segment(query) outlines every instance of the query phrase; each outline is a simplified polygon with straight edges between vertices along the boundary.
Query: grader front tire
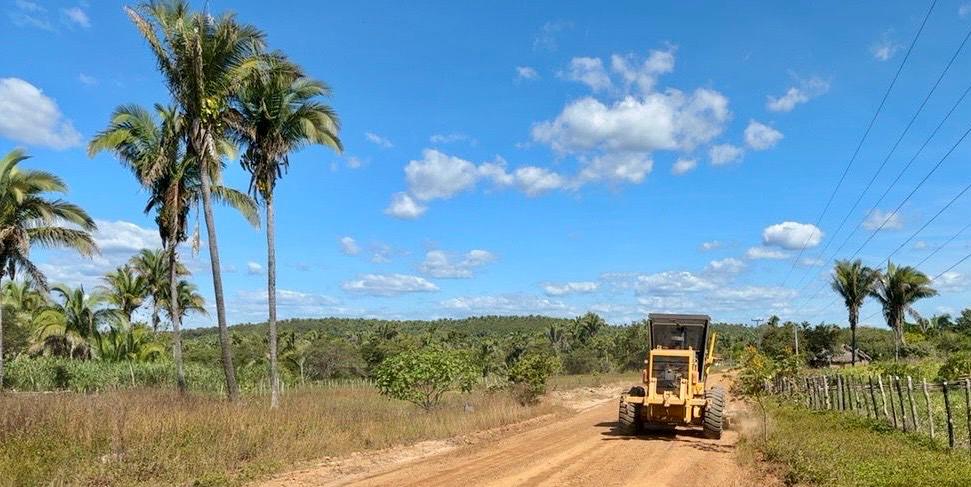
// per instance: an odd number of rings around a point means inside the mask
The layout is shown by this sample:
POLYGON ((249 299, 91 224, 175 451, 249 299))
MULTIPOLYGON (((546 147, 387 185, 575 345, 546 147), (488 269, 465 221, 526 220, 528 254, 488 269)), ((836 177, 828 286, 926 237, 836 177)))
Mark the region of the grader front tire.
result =
POLYGON ((630 435, 636 435, 640 430, 640 404, 632 404, 622 400, 619 407, 618 422, 618 430, 621 434, 630 435))
POLYGON ((722 435, 724 421, 725 393, 724 389, 717 386, 708 391, 707 396, 708 402, 703 415, 703 426, 705 437, 713 439, 720 439, 722 435))

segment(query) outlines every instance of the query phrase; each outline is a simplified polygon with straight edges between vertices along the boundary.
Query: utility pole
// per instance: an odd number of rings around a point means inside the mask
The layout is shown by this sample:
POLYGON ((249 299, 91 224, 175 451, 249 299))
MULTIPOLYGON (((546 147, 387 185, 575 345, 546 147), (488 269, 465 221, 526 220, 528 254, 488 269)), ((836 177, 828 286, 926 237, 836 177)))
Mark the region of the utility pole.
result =
POLYGON ((799 342, 798 335, 799 325, 795 323, 793 323, 794 336, 795 348, 795 353, 797 357, 799 354, 799 342))
POLYGON ((759 327, 761 322, 764 321, 764 318, 755 318, 751 320, 751 321, 755 323, 755 328, 757 340, 757 347, 760 351, 761 349, 761 342, 762 336, 760 332, 759 334, 758 327, 759 327))

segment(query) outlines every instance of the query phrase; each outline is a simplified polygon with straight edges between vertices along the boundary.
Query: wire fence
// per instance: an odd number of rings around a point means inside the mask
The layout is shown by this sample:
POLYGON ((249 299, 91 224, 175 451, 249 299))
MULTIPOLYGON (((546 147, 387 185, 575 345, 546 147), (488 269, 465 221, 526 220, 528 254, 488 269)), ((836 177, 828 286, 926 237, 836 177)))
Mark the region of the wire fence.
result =
POLYGON ((778 397, 801 404, 813 410, 830 410, 855 414, 885 423, 906 433, 924 436, 933 443, 950 449, 967 448, 971 454, 971 378, 963 378, 953 381, 929 382, 924 379, 916 380, 912 377, 884 376, 849 376, 836 374, 807 377, 778 377, 769 383, 771 392, 778 397))

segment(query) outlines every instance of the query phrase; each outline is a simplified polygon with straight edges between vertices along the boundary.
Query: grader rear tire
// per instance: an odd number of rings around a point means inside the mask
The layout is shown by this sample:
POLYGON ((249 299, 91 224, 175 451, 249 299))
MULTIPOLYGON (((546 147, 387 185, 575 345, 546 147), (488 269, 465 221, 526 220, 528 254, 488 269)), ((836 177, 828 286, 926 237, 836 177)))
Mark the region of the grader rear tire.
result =
POLYGON ((619 407, 618 422, 618 432, 625 435, 635 435, 641 430, 640 407, 643 405, 637 404, 632 404, 622 400, 619 407))
POLYGON ((720 439, 722 435, 724 419, 725 397, 725 392, 722 387, 717 386, 708 391, 707 395, 708 402, 703 415, 703 426, 705 437, 713 439, 720 439))

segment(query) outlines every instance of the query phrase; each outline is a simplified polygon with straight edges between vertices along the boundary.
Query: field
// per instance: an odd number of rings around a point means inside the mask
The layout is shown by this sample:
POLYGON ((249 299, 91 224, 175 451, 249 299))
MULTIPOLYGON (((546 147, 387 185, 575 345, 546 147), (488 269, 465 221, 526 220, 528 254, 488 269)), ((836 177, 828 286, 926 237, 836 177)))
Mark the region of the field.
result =
POLYGON ((194 394, 181 399, 175 392, 157 389, 132 389, 86 395, 73 393, 0 393, 0 485, 76 484, 91 485, 131 485, 148 482, 152 484, 237 485, 310 460, 438 438, 444 438, 513 423, 555 411, 552 405, 521 406, 505 393, 477 393, 450 396, 441 407, 429 413, 421 413, 411 404, 382 397, 371 387, 332 386, 302 388, 285 394, 280 410, 267 410, 268 396, 249 395, 237 406, 217 396, 194 394))

